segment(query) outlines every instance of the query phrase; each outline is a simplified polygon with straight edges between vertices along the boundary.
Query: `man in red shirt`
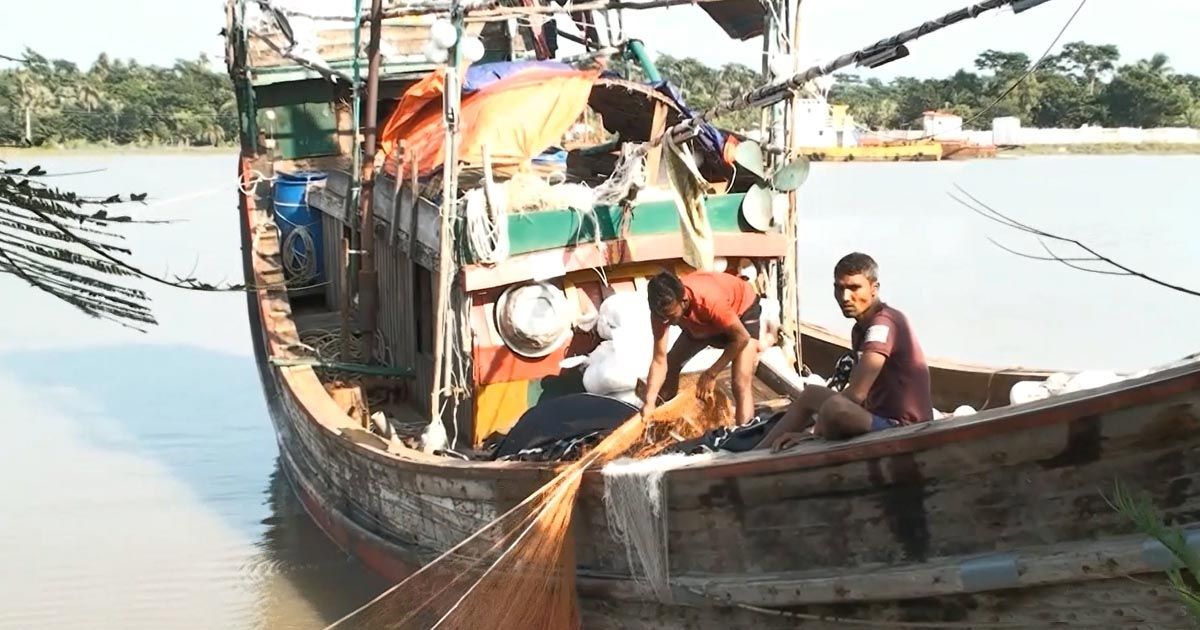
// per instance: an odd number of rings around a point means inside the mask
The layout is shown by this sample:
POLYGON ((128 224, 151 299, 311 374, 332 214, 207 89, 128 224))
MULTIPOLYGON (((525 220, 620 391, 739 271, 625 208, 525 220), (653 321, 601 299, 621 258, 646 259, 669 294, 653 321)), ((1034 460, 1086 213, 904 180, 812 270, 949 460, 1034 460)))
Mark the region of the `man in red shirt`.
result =
POLYGON ((654 355, 646 380, 646 395, 643 415, 652 412, 660 399, 669 400, 677 391, 679 374, 684 364, 705 347, 723 348, 724 352, 717 361, 699 376, 696 395, 703 397, 712 393, 717 375, 732 362, 732 387, 738 423, 748 422, 753 417, 752 379, 757 358, 761 308, 757 294, 751 284, 741 277, 719 272, 693 272, 680 277, 664 271, 650 280, 647 288, 654 339, 654 355), (682 331, 668 353, 667 333, 669 325, 678 325, 682 331))
POLYGON ((840 393, 820 386, 808 386, 757 448, 788 449, 808 435, 802 432, 814 423, 813 433, 829 438, 845 438, 894 427, 932 420, 930 376, 923 352, 904 314, 880 300, 877 264, 869 255, 854 252, 842 258, 834 269, 834 294, 845 317, 855 319, 852 335, 852 350, 857 356, 846 386, 840 393))

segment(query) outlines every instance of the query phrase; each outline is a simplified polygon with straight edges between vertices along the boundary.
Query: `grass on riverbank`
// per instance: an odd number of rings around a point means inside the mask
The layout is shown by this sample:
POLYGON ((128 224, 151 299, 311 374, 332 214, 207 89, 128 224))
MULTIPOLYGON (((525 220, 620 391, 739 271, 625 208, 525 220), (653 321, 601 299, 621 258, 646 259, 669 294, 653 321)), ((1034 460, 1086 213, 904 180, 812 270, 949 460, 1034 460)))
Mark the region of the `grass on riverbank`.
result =
POLYGON ((1158 155, 1200 155, 1200 143, 1178 143, 1148 142, 1146 143, 1116 143, 1027 145, 1001 149, 1001 154, 1018 155, 1112 155, 1135 154, 1158 155))
POLYGON ((219 146, 197 146, 166 144, 146 145, 129 144, 125 145, 107 144, 81 144, 72 143, 61 145, 46 145, 31 147, 0 146, 0 158, 21 158, 63 155, 104 155, 127 154, 166 155, 201 154, 236 154, 239 148, 234 144, 219 146))

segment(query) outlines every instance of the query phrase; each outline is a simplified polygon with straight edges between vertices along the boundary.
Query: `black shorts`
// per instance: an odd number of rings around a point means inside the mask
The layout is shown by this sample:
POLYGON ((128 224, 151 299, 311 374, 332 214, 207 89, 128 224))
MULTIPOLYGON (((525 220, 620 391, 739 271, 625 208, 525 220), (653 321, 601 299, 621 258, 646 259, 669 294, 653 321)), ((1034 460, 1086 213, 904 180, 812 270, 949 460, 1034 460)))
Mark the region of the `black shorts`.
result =
MULTIPOLYGON (((760 337, 761 321, 761 307, 759 297, 756 296, 755 300, 749 308, 740 316, 740 320, 752 339, 756 340, 760 337)), ((687 335, 694 340, 712 347, 725 348, 731 340, 727 334, 721 334, 701 339, 693 337, 684 329, 683 334, 687 335)))

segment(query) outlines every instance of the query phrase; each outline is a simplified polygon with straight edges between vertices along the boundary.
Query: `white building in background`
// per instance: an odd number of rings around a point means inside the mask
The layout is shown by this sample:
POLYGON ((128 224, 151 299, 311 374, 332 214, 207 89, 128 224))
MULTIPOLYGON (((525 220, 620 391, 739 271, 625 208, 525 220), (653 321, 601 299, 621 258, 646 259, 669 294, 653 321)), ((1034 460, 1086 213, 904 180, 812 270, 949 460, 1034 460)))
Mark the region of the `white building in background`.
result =
POLYGON ((963 128, 963 119, 959 116, 951 113, 931 110, 923 112, 923 132, 925 136, 958 138, 962 136, 963 128))
POLYGON ((811 148, 844 147, 858 146, 858 130, 845 105, 830 105, 824 98, 808 98, 796 100, 798 141, 799 146, 811 148))

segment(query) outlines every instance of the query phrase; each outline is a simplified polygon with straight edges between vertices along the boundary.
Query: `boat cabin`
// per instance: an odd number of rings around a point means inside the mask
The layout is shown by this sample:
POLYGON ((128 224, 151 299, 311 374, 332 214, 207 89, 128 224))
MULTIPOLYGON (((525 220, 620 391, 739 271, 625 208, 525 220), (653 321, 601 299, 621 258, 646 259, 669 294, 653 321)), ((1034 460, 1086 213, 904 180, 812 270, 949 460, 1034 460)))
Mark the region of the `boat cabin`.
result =
MULTIPOLYGON (((460 41, 482 43, 483 54, 462 72, 456 186, 464 198, 448 228, 453 242, 443 247, 445 140, 442 99, 448 76, 431 46, 448 23, 426 17, 396 17, 383 21, 377 103, 377 171, 371 194, 373 235, 362 236, 355 163, 354 91, 344 77, 354 75, 355 32, 347 21, 265 12, 251 2, 233 46, 244 46, 244 102, 252 104, 254 175, 268 184, 288 288, 287 297, 300 340, 297 357, 327 364, 319 370, 332 394, 352 381, 363 383, 365 393, 339 394, 348 409, 362 394, 410 439, 439 405, 434 389, 440 373, 454 383, 441 412, 454 447, 470 450, 507 431, 526 410, 546 399, 587 390, 579 362, 603 341, 593 325, 603 301, 613 294, 644 291, 648 279, 666 268, 686 274, 696 261, 683 230, 685 203, 672 179, 688 178, 702 200, 698 240, 706 266, 749 277, 778 314, 782 265, 791 250, 783 221, 788 212, 786 196, 757 186, 771 153, 742 151, 752 168, 734 162, 745 135, 705 123, 687 145, 650 144, 694 113, 669 77, 661 77, 638 40, 583 42, 581 54, 557 61, 531 26, 513 21, 466 21, 460 41), (378 294, 375 330, 364 337, 358 285, 363 243, 370 243, 378 294), (440 332, 438 299, 444 252, 450 256, 445 316, 453 322, 440 332), (363 362, 369 345, 376 367, 366 379, 328 366, 363 362), (439 337, 454 368, 436 364, 439 337), (349 318, 349 343, 343 343, 342 321, 349 318)), ((763 9, 731 11, 740 0, 705 4, 706 10, 734 37, 753 37, 763 9)), ((369 40, 366 24, 358 35, 359 46, 369 40)))

